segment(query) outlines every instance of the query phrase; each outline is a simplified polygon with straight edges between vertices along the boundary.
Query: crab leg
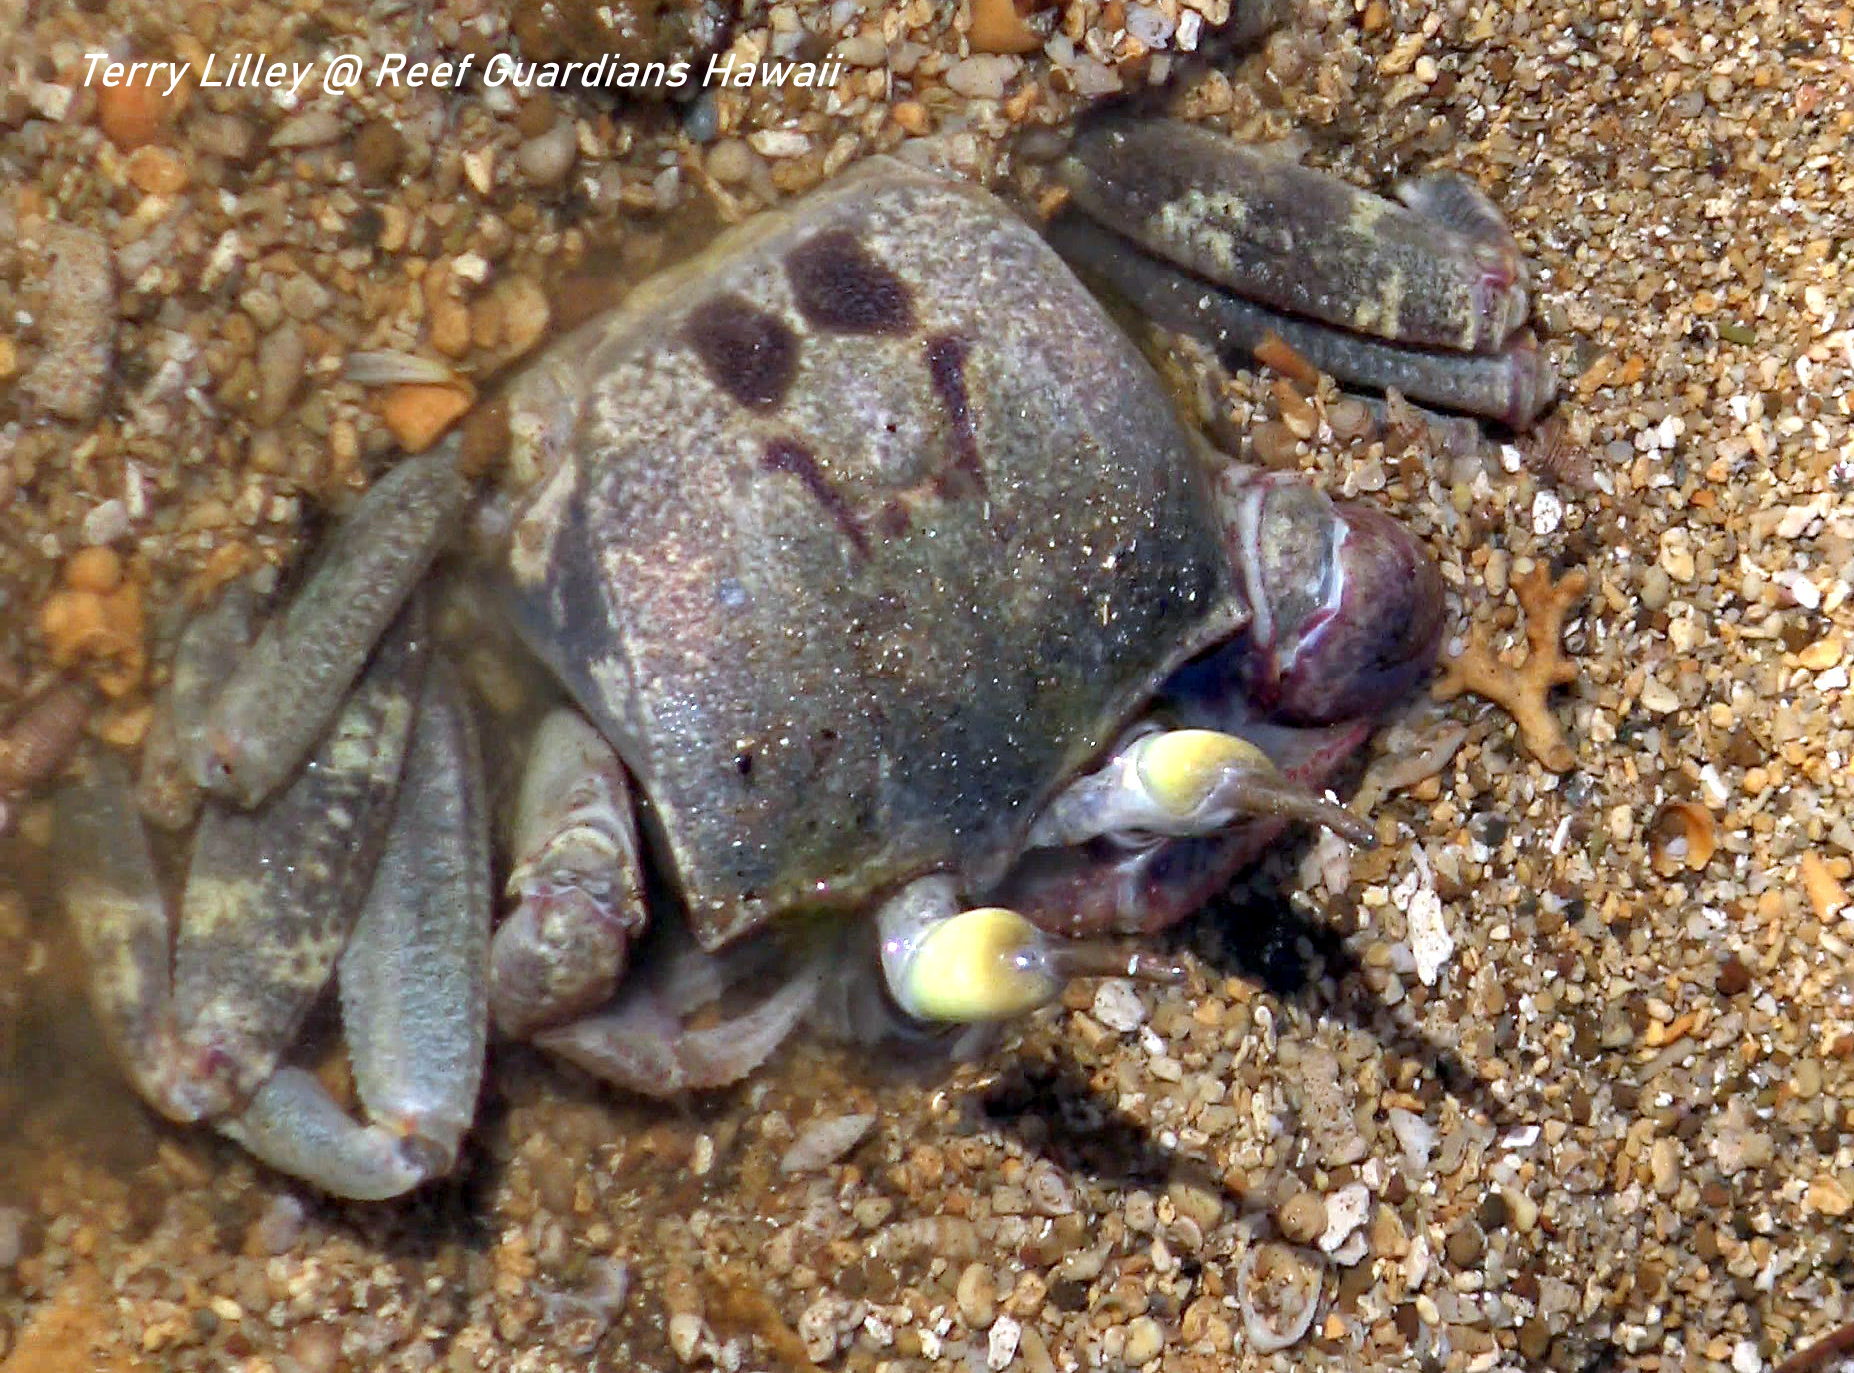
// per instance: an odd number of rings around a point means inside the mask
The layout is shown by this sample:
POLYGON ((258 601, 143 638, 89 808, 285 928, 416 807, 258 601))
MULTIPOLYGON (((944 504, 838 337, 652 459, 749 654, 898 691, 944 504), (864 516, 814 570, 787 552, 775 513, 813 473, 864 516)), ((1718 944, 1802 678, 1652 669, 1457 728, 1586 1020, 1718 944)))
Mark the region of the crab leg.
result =
POLYGON ((521 788, 514 831, 515 863, 507 887, 519 904, 497 932, 492 953, 491 1004, 497 1025, 516 1037, 592 1012, 610 999, 626 966, 629 947, 642 931, 646 918, 631 792, 616 752, 576 711, 552 711, 535 731, 521 788))
POLYGON ((443 1171, 449 1165, 420 1137, 403 1137, 379 1126, 362 1127, 333 1100, 312 1072, 285 1065, 266 1081, 239 1115, 218 1121, 219 1131, 270 1166, 333 1194, 359 1200, 383 1200, 400 1195, 443 1171))
POLYGON ((473 730, 459 690, 444 664, 436 663, 426 678, 395 815, 374 879, 339 966, 342 1017, 357 1089, 370 1124, 355 1121, 306 1073, 283 1067, 259 1090, 244 1113, 220 1126, 257 1156, 336 1195, 364 1199, 392 1197, 450 1169, 473 1115, 482 1072, 487 1016, 484 991, 490 906, 486 823, 473 730))
POLYGON ((136 799, 144 817, 165 829, 181 830, 196 820, 203 793, 191 770, 202 737, 211 724, 214 698, 222 684, 232 677, 251 644, 258 599, 248 580, 230 585, 216 602, 189 621, 176 644, 169 682, 159 698, 143 749, 136 799))
POLYGON ((1496 353, 1525 318, 1528 307, 1517 252, 1479 232, 1465 232, 1269 150, 1237 144, 1207 130, 1160 120, 1104 120, 1077 136, 1059 173, 1087 214, 1193 273, 1286 312, 1356 332, 1428 347, 1496 353))
POLYGON ((1556 395, 1549 363, 1529 330, 1520 330, 1500 352, 1474 354, 1413 347, 1336 329, 1259 305, 1128 245, 1125 240, 1078 216, 1059 218, 1048 230, 1052 245, 1088 277, 1164 328, 1206 340, 1232 365, 1252 355, 1272 333, 1316 367, 1345 383, 1380 391, 1394 389, 1423 404, 1491 418, 1516 429, 1527 427, 1556 395))
POLYGON ((308 763, 288 787, 253 812, 209 804, 199 826, 175 944, 174 994, 180 1038, 193 1062, 194 1087, 219 1115, 253 1093, 275 1070, 306 1012, 332 976, 382 847, 398 787, 426 650, 418 615, 410 611, 380 647, 308 763))
POLYGON ((107 1043, 137 1091, 168 1118, 188 1124, 208 1113, 212 1104, 191 1090, 174 1031, 169 922, 152 857, 133 805, 128 773, 113 754, 92 757, 82 779, 60 791, 54 868, 62 877, 59 896, 86 960, 89 997, 107 1043))
POLYGON ((268 624, 214 703, 214 721, 196 743, 191 761, 195 778, 212 794, 251 807, 270 795, 293 773, 323 737, 348 687, 359 675, 373 647, 426 572, 461 511, 466 493, 449 448, 405 461, 380 478, 336 530, 312 575, 292 603, 268 624))

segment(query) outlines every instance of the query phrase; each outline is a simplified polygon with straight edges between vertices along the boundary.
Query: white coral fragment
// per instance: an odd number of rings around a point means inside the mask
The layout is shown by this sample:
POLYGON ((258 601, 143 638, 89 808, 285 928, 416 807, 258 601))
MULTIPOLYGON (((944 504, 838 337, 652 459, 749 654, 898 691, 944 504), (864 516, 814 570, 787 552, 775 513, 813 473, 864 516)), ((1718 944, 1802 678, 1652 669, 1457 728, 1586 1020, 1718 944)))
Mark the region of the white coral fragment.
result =
POLYGON ((1441 970, 1454 955, 1456 944, 1448 929, 1441 901, 1434 888, 1432 875, 1426 857, 1421 849, 1413 849, 1416 866, 1393 889, 1393 898, 1405 914, 1412 953, 1419 979, 1426 986, 1434 986, 1441 970))

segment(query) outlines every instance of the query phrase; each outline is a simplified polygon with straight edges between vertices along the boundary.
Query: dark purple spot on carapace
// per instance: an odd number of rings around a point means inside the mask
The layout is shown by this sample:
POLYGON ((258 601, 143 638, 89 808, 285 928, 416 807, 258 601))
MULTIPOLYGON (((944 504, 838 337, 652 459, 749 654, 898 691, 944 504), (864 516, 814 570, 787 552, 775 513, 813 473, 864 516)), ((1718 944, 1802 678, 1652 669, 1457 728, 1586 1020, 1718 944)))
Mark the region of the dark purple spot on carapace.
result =
POLYGON ((794 440, 779 437, 768 442, 761 456, 761 466, 765 471, 788 474, 797 477, 812 497, 829 515, 860 557, 866 559, 871 551, 867 534, 841 494, 831 484, 808 449, 794 440))
POLYGON ((786 271, 799 311, 809 323, 823 332, 855 334, 901 334, 914 327, 914 314, 911 293, 903 279, 869 253, 849 230, 836 230, 817 235, 792 249, 786 257, 786 271))
POLYGON ((978 449, 976 430, 966 385, 964 365, 968 350, 965 342, 956 336, 942 335, 928 340, 926 357, 933 386, 946 412, 951 430, 950 468, 971 483, 982 496, 986 490, 986 480, 978 449))
POLYGON ((785 400, 797 369, 799 341, 793 330, 778 318, 735 295, 721 295, 695 308, 688 317, 685 334, 714 383, 745 408, 758 411, 773 410, 785 400))

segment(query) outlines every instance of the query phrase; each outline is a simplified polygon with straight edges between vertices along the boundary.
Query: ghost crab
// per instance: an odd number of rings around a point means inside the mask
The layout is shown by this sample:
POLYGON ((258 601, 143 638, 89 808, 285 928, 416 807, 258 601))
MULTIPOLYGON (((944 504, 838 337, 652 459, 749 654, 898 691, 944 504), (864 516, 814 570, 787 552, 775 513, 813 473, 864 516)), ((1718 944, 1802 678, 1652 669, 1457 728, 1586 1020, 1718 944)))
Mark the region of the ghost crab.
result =
MULTIPOLYGON (((250 639, 248 596, 232 594, 184 636, 166 721, 145 759, 143 809, 184 823, 193 787, 208 792, 178 917, 171 922, 122 774, 105 759, 64 800, 65 902, 91 962, 93 1003, 137 1090, 173 1120, 208 1120, 271 1164, 341 1196, 394 1196, 450 1168, 474 1108, 489 1018, 615 1082, 655 1094, 723 1085, 753 1070, 836 978, 893 1023, 972 1024, 1026 1013, 1082 973, 1173 976, 1168 965, 1104 940, 1174 923, 1293 819, 1369 843, 1370 828, 1315 789, 1432 663, 1442 620, 1438 577, 1418 543, 1385 515, 1219 459, 1176 420, 1153 373, 1035 230, 982 190, 876 159, 794 206, 745 225, 555 346, 507 389, 505 474, 474 522, 474 556, 515 626, 573 701, 537 726, 512 820, 511 911, 491 940, 489 829, 467 703, 428 643, 417 585, 458 522, 466 494, 449 451, 405 461, 376 483, 289 606, 250 639), (306 1013, 335 981, 364 1123, 286 1058, 306 1013), (702 1030, 681 1021, 727 981, 771 963, 779 986, 748 1010, 702 1030), (826 954, 844 930, 865 932, 881 977, 847 975, 826 954)), ((1515 249, 1486 202, 1457 182, 1412 197, 1420 214, 1172 125, 1107 126, 1079 140, 1061 170, 1079 205, 1184 265, 1170 266, 1067 222, 1057 239, 1144 304, 1214 299, 1203 272, 1339 332, 1216 295, 1219 338, 1235 347, 1257 319, 1333 370, 1520 421, 1547 388, 1527 337, 1515 249)))

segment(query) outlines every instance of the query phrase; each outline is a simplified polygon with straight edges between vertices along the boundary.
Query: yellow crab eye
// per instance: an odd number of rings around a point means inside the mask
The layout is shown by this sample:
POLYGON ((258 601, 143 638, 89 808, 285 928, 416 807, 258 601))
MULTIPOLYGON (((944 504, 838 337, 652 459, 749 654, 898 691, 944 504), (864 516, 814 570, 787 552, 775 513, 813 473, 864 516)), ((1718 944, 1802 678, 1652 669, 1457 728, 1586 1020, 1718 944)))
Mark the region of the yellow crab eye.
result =
POLYGON ((1152 735, 1138 742, 1137 773, 1150 798, 1172 814, 1182 816, 1196 813, 1214 790, 1236 772, 1274 775, 1274 765, 1258 747, 1234 735, 1203 729, 1183 729, 1152 735))
POLYGON ((1065 981, 1050 962, 1046 937, 1020 913, 1000 907, 981 907, 964 911, 935 926, 922 940, 909 965, 899 999, 906 1011, 920 1019, 960 1023, 1005 1019, 1023 1014, 1054 999, 1065 981))

